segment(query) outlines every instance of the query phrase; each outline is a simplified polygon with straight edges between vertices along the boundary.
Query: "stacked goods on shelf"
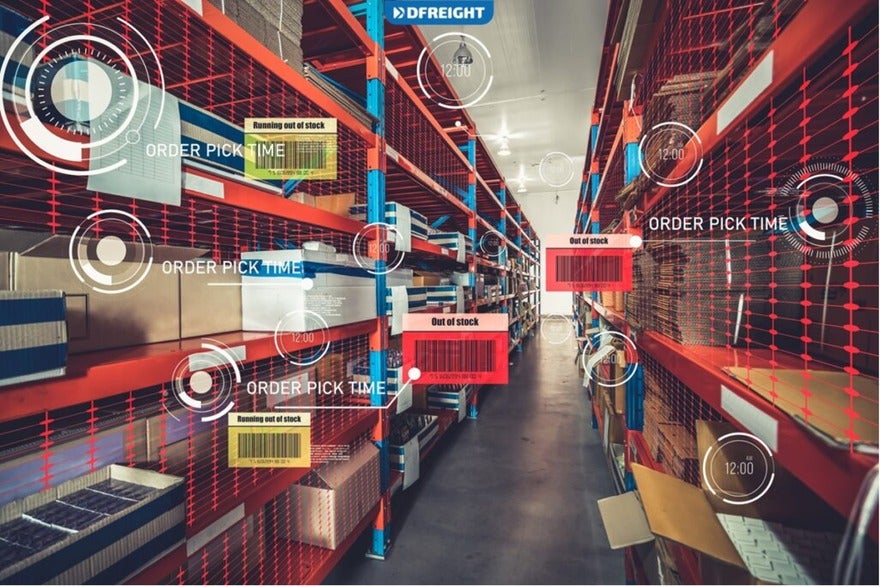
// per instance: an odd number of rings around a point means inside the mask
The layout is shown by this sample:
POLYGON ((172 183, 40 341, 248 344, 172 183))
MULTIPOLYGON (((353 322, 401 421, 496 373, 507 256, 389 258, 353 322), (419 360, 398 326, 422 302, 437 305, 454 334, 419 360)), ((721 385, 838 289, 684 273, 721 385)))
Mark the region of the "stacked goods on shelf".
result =
POLYGON ((428 298, 427 287, 421 286, 415 286, 411 287, 407 287, 408 300, 409 304, 409 312, 415 312, 426 309, 428 304, 428 298))
MULTIPOLYGON (((403 381, 403 358, 402 353, 399 349, 393 348, 389 348, 386 355, 386 368, 387 372, 386 389, 390 397, 397 394, 403 381)), ((370 361, 368 356, 358 357, 347 362, 346 372, 351 381, 357 381, 370 382, 370 361)))
MULTIPOLYGON (((714 71, 704 72, 675 75, 665 82, 647 102, 643 116, 642 129, 649 129, 656 125, 671 122, 683 124, 696 131, 701 125, 704 119, 704 111, 700 105, 704 95, 718 74, 714 71)), ((653 187, 653 180, 646 173, 641 173, 615 195, 615 200, 620 204, 622 209, 630 209, 635 203, 637 198, 653 187)), ((645 169, 651 170, 655 177, 666 177, 677 165, 678 159, 671 157, 663 158, 663 150, 651 148, 646 150, 647 159, 642 164, 645 169)), ((681 139, 666 145, 670 149, 682 149, 685 145, 685 133, 681 133, 681 139)))
POLYGON ((351 114, 362 124, 366 127, 369 127, 378 120, 368 112, 359 102, 354 100, 349 94, 341 90, 336 83, 331 81, 317 70, 306 64, 303 67, 304 77, 333 99, 336 103, 341 105, 347 112, 351 114))
MULTIPOLYGON (((401 204, 394 202, 387 202, 385 206, 385 223, 397 229, 397 237, 403 239, 403 248, 398 241, 397 249, 405 251, 411 250, 411 238, 417 238, 427 241, 428 235, 428 222, 425 216, 401 204)), ((367 205, 359 205, 350 207, 348 214, 351 217, 362 222, 367 222, 367 205)), ((395 235, 389 234, 389 242, 395 242, 395 235)))
POLYGON ((727 44, 737 49, 726 66, 718 71, 713 82, 716 87, 715 92, 706 92, 703 97, 703 110, 709 112, 714 110, 718 97, 734 88, 747 74, 756 56, 763 54, 773 41, 774 33, 781 25, 789 20, 802 4, 799 0, 781 0, 777 2, 758 5, 750 18, 743 21, 731 35, 727 44))
POLYGON ((642 327, 665 333, 682 344, 715 346, 734 345, 743 339, 749 319, 749 310, 760 305, 768 296, 768 290, 763 280, 769 281, 769 256, 760 252, 766 250, 766 243, 750 242, 733 237, 727 241, 710 240, 685 242, 672 240, 649 243, 645 249, 656 265, 656 280, 651 292, 652 308, 641 320, 642 327))
POLYGON ((457 253, 457 261, 465 264, 467 256, 472 255, 474 251, 473 242, 470 237, 457 232, 436 232, 428 234, 428 241, 438 246, 458 252, 457 253))
POLYGON ((303 0, 209 0, 217 7, 225 10, 225 14, 233 20, 254 38, 277 55, 297 72, 303 72, 303 52, 301 46, 302 34, 303 0))
POLYGON ((380 452, 366 437, 352 443, 348 448, 348 458, 330 461, 316 467, 284 493, 277 497, 267 510, 276 509, 280 512, 293 512, 282 516, 290 523, 278 525, 283 535, 290 540, 334 550, 350 535, 358 524, 380 500, 379 466, 380 452))
POLYGON ((469 385, 441 384, 436 384, 428 387, 427 392, 427 405, 429 408, 442 409, 447 409, 457 411, 463 410, 473 390, 473 386, 469 385))
POLYGON ((64 375, 66 367, 68 339, 66 320, 66 307, 64 293, 58 290, 30 291, 0 291, 0 364, 5 365, 0 377, 0 386, 64 375))
POLYGON ((0 508, 0 581, 7 583, 55 583, 80 584, 93 582, 102 584, 119 583, 143 565, 184 540, 185 501, 183 478, 115 465, 111 465, 73 480, 62 483, 50 491, 40 492, 7 504, 0 508))
POLYGON ((351 255, 337 253, 334 247, 318 243, 305 243, 303 249, 243 252, 242 261, 253 261, 255 265, 247 264, 242 274, 241 290, 243 330, 274 332, 281 324, 288 332, 305 332, 364 321, 376 317, 376 299, 375 282, 371 273, 361 267, 351 255), (304 287, 304 279, 311 279, 312 288, 304 287))
POLYGON ((419 479, 420 471, 420 461, 423 455, 438 438, 439 426, 439 420, 437 416, 408 412, 391 418, 391 429, 389 435, 389 452, 391 469, 403 473, 403 489, 407 488, 419 479))
POLYGON ((647 328, 647 325, 651 323, 653 315, 651 311, 654 297, 653 288, 657 280, 657 266, 652 256, 645 251, 641 249, 634 252, 633 260, 633 279, 631 292, 626 292, 625 301, 625 308, 627 320, 634 326, 647 328))
POLYGON ((692 391, 683 385, 668 371, 651 358, 646 356, 644 363, 644 413, 643 436, 654 460, 659 463, 671 474, 692 484, 699 484, 700 475, 695 436, 694 421, 699 420, 721 421, 721 416, 692 391))

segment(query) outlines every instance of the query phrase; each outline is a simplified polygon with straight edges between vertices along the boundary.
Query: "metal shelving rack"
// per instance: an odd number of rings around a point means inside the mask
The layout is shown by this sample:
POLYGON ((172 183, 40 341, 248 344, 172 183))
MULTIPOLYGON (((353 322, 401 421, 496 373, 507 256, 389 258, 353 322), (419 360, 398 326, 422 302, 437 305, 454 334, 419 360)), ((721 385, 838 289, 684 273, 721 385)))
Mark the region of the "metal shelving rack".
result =
MULTIPOLYGON (((164 61, 177 65, 166 72, 167 88, 179 98, 230 120, 264 116, 324 116, 339 120, 339 179, 331 182, 304 182, 303 188, 316 195, 354 191, 368 208, 367 222, 384 222, 384 202, 396 201, 433 218, 447 217, 445 227, 469 234, 476 244, 487 231, 500 231, 511 256, 521 258, 524 270, 537 276, 539 241, 488 155, 466 112, 454 113, 465 120, 463 141, 448 112, 422 100, 412 89, 414 70, 408 56, 425 46, 418 29, 385 26, 383 1, 305 0, 303 44, 306 60, 319 71, 362 94, 367 111, 378 121, 369 128, 209 3, 172 0, 160 2, 47 0, 21 9, 33 20, 49 13, 56 20, 74 19, 99 24, 122 16, 139 27, 164 61), (441 172, 465 193, 463 197, 436 181, 441 172)), ((389 473, 387 409, 341 409, 315 414, 313 436, 322 444, 343 445, 369 434, 380 451, 382 499, 334 551, 281 538, 277 521, 265 511, 293 483, 310 473, 309 469, 227 469, 225 443, 214 425, 206 453, 195 456, 193 449, 179 469, 168 464, 162 447, 159 461, 148 465, 158 470, 187 477, 187 540, 128 579, 131 583, 184 582, 220 583, 320 583, 363 531, 372 527, 371 554, 381 558, 390 546, 391 498, 398 476, 389 473), (264 538, 249 552, 246 541, 255 531, 264 538), (242 553, 231 555, 234 542, 246 542, 242 553)), ((321 240, 344 248, 366 224, 279 197, 279 192, 185 163, 185 173, 215 182, 224 197, 185 187, 180 208, 87 191, 83 182, 52 172, 47 176, 23 157, 5 133, 0 139, 2 166, 25 171, 0 195, 0 224, 59 235, 69 234, 82 218, 108 204, 146 218, 157 226, 155 244, 206 247, 215 259, 232 258, 249 248, 270 248, 276 239, 321 240)), ((95 447, 95 435, 110 425, 105 414, 124 415, 130 430, 143 408, 164 406, 174 365, 200 346, 200 338, 71 355, 66 377, 0 388, 1 423, 5 432, 42 439, 34 458, 44 461, 43 488, 53 486, 51 457, 56 435, 82 411, 88 418, 85 439, 95 447)), ((385 278, 379 275, 377 319, 329 329, 326 341, 336 353, 369 353, 371 380, 387 381, 388 322, 385 316, 385 278)), ((271 334, 232 331, 211 338, 245 352, 244 370, 255 376, 290 376, 292 368, 278 357, 271 334)), ((440 267, 452 267, 456 253, 414 238, 412 256, 440 267)), ((474 254, 466 260, 470 274, 483 269, 507 275, 507 261, 474 254)), ((453 426, 455 415, 440 411, 440 435, 453 426)), ((516 349, 535 326, 536 310, 512 347, 516 349)), ((474 392, 468 414, 476 418, 479 399, 474 392)), ((521 295, 538 307, 537 288, 521 295)), ((244 399, 242 409, 257 409, 256 398, 244 399)), ((480 300, 473 299, 468 310, 477 311, 480 300)), ((372 406, 380 405, 382 398, 370 396, 372 406)), ((341 408, 353 405, 333 400, 341 408)))
MULTIPOLYGON (((585 169, 574 224, 575 233, 633 232, 647 240, 665 238, 650 230, 644 218, 652 216, 679 216, 756 214, 788 205, 768 198, 792 173, 814 161, 830 159, 877 181, 876 96, 877 14, 873 3, 808 0, 801 2, 661 2, 650 28, 639 33, 645 62, 640 70, 624 70, 627 51, 622 35, 627 17, 627 1, 610 3, 585 169), (698 75, 708 71, 721 72, 703 91, 696 133, 701 142, 704 161, 701 173, 687 186, 669 187, 635 180, 640 176, 638 142, 652 122, 643 118, 656 91, 673 76, 698 75), (739 93, 757 71, 767 72, 758 90, 739 93), (735 116, 720 113, 737 99, 735 116), (614 87, 619 75, 624 77, 624 86, 614 87)), ((775 460, 841 516, 848 516, 862 480, 878 458, 850 446, 849 450, 832 448, 801 423, 722 370, 730 366, 794 370, 831 369, 876 378, 877 351, 850 344, 840 349, 847 359, 838 361, 811 355, 806 321, 800 341, 785 341, 777 311, 749 316, 772 321, 769 331, 749 330, 742 346, 687 346, 665 333, 642 327, 627 310, 612 310, 602 305, 597 292, 576 292, 572 305, 579 332, 600 325, 631 336, 652 370, 664 373, 664 384, 675 387, 680 408, 705 419, 723 419, 748 433, 751 421, 741 414, 753 412, 776 426, 775 460), (746 409, 733 415, 722 395, 737 398, 746 409), (873 373, 853 366, 861 356, 874 360, 873 373)), ((636 393, 627 393, 625 446, 627 489, 634 489, 629 464, 634 461, 663 472, 665 468, 642 432, 640 416, 646 391, 643 385, 636 393)), ((674 552, 683 583, 701 583, 695 553, 677 547, 674 552)), ((854 281, 851 268, 850 305, 854 288, 869 293, 866 310, 877 310, 876 283, 854 281)), ((829 330, 853 332, 873 326, 856 322, 853 309, 842 324, 827 324, 829 330)), ((627 548, 627 578, 634 581, 645 576, 634 552, 627 548)), ((860 256, 856 248, 840 260, 849 268, 877 264, 860 256)), ((772 276, 787 270, 776 256, 783 246, 775 244, 768 262, 772 276)), ((695 161, 688 152, 669 175, 691 169, 695 161)), ((863 246, 877 248, 876 231, 863 246)), ((782 314, 783 302, 772 301, 782 314)), ((810 267, 805 255, 800 269, 810 267)), ((808 300, 805 292, 794 304, 808 300)), ((870 533, 876 542, 876 525, 870 533)))

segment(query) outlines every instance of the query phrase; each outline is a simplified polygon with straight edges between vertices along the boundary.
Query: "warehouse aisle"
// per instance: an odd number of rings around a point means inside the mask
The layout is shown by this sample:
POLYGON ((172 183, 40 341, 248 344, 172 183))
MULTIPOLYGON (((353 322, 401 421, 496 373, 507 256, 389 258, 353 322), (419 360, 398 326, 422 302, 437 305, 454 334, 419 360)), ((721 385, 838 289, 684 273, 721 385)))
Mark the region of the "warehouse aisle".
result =
POLYGON ((326 582, 358 584, 561 583, 624 583, 623 553, 609 550, 595 500, 615 493, 597 433, 591 429, 588 408, 573 359, 573 338, 563 345, 553 344, 536 335, 526 346, 509 373, 511 385, 486 392, 478 422, 466 421, 441 442, 417 485, 395 499, 394 544, 386 562, 364 559, 366 544, 356 545, 326 582))

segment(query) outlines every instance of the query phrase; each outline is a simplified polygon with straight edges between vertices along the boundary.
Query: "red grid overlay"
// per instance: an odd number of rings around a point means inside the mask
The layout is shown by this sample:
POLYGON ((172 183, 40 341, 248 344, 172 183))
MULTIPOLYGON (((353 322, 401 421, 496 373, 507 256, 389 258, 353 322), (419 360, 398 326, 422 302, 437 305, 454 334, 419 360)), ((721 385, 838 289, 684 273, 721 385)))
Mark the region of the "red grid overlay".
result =
MULTIPOLYGON (((335 550, 297 540, 291 529, 303 526, 308 505, 288 489, 306 478, 310 469, 229 467, 226 418, 206 423, 173 400, 172 371, 156 372, 186 356, 192 340, 71 356, 68 379, 0 390, 0 402, 10 402, 0 427, 3 481, 0 499, 4 503, 116 462, 183 477, 186 490, 186 535, 197 546, 206 527, 222 528, 217 536, 191 552, 180 546, 133 579, 138 582, 291 584, 321 581, 346 547, 375 517, 379 497, 365 509, 360 506, 378 496, 378 472, 357 483, 338 505, 342 510, 335 519, 348 529, 335 550), (12 402, 21 393, 69 383, 77 389, 67 399, 55 393, 45 404, 12 402), (106 371, 115 383, 107 389, 98 379, 106 371), (143 381, 158 382, 145 388, 143 381)), ((48 171, 18 153, 5 136, 0 141, 0 227, 67 236, 91 213, 114 208, 134 215, 149 229, 155 248, 174 245, 204 249, 213 261, 235 261, 246 251, 299 247, 306 241, 320 241, 348 254, 361 223, 282 198, 277 183, 260 185, 217 176, 185 165, 184 170, 223 182, 224 200, 185 190, 179 207, 87 191, 85 181, 48 171)), ((32 20, 48 14, 53 24, 74 21, 112 26, 118 16, 134 24, 154 47, 163 65, 167 90, 177 97, 242 127, 246 117, 333 117, 296 87, 306 82, 279 61, 229 41, 181 2, 96 1, 27 3, 15 8, 32 20)), ((234 387, 235 411, 271 411, 264 396, 248 394, 248 382, 285 380, 306 371, 308 379, 342 383, 345 394, 305 396, 302 406, 312 412, 311 449, 339 447, 352 454, 365 445, 381 411, 369 407, 369 397, 348 394, 352 360, 369 356, 368 328, 361 324, 333 330, 332 343, 323 359, 303 370, 273 352, 272 334, 226 333, 216 338, 247 347, 249 357, 241 365, 242 382, 234 387)), ((362 131, 339 124, 338 180, 301 182, 295 190, 316 196, 353 193, 355 203, 366 203, 367 141, 362 131)), ((317 532, 329 534, 334 517, 325 509, 318 511, 317 532)), ((361 257, 367 257, 367 243, 362 238, 361 257)))
MULTIPOLYGON (((871 432, 876 443, 877 397, 860 397, 854 377, 877 377, 877 216, 867 217, 861 202, 867 198, 876 210, 877 95, 868 89, 876 86, 877 28, 870 18, 853 27, 827 51, 827 57, 803 69, 800 78, 772 100, 768 109, 747 123, 707 156, 702 172, 689 184, 664 196, 656 206, 643 211, 646 247, 671 287, 668 303, 679 306, 678 331, 697 329, 712 324, 727 335, 726 345, 745 347, 746 364, 718 366, 798 370, 804 380, 823 378, 815 372, 844 370, 851 378, 848 384, 826 383, 835 393, 816 393, 805 383, 800 400, 766 390, 784 409, 810 421, 839 422, 836 411, 844 410, 849 424, 836 431, 854 443, 864 440, 856 430, 871 432), (785 186, 824 171, 829 164, 844 178, 834 187, 846 194, 840 199, 846 218, 839 251, 829 259, 799 243, 803 235, 753 226, 750 219, 788 214, 796 207, 800 193, 785 186), (739 217, 747 223, 731 230, 676 231, 651 228, 651 217, 739 217), (703 287, 683 293, 687 283, 672 284, 685 272, 692 277, 693 262, 698 262, 703 287), (730 337, 736 326, 740 295, 742 299, 739 337, 730 337), (862 178, 868 192, 861 190, 854 177, 862 178)), ((670 325, 643 325, 685 341, 670 325)))

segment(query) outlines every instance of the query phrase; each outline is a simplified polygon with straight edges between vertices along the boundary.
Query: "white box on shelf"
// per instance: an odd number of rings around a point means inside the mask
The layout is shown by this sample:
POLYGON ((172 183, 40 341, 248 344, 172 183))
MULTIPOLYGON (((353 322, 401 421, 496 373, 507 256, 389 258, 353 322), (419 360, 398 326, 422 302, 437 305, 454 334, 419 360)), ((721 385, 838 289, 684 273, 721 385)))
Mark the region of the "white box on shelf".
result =
POLYGON ((319 330, 324 326, 332 327, 359 322, 376 317, 376 294, 374 277, 358 265, 350 255, 297 249, 292 250, 247 252, 242 254, 242 265, 246 268, 242 275, 242 300, 243 330, 273 332, 280 327, 287 332, 303 332, 319 330), (304 287, 305 279, 311 280, 311 288, 304 287))

